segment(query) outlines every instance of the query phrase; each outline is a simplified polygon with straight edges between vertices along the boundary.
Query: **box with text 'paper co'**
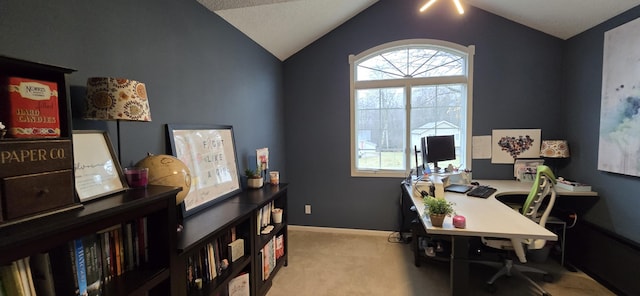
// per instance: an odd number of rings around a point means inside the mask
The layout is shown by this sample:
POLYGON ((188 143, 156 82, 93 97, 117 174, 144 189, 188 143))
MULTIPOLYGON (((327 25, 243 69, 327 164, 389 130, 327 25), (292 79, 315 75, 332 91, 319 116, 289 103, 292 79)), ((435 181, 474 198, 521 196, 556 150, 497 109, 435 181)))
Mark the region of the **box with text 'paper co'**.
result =
POLYGON ((48 138, 60 136, 60 125, 58 103, 58 88, 57 83, 53 82, 17 77, 9 77, 4 79, 0 104, 0 121, 4 123, 8 131, 8 137, 21 138, 48 138))

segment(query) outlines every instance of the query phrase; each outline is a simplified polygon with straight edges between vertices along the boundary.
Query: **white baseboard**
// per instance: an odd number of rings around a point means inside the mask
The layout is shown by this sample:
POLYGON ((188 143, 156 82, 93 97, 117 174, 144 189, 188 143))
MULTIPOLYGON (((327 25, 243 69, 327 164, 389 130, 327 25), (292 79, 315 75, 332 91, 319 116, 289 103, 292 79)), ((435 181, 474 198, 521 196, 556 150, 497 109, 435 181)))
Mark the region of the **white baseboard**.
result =
POLYGON ((292 225, 288 225, 288 230, 298 231, 319 232, 327 233, 350 234, 360 235, 381 236, 385 237, 389 236, 389 231, 368 230, 360 229, 337 228, 325 227, 306 226, 296 225, 292 225))

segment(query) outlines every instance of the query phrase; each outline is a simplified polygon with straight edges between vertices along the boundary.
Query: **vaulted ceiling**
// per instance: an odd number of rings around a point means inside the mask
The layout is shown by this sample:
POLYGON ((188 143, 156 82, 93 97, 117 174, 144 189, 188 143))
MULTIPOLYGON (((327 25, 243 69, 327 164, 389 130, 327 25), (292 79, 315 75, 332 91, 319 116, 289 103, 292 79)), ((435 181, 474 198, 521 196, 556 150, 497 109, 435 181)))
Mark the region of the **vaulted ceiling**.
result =
MULTIPOLYGON (((230 23, 279 59, 284 60, 370 6, 379 0, 196 0, 200 3, 230 23)), ((463 6, 471 5, 562 39, 567 39, 599 24, 606 20, 640 4, 640 0, 472 0, 462 0, 463 6)), ((440 0, 437 5, 442 5, 449 0, 440 0)))

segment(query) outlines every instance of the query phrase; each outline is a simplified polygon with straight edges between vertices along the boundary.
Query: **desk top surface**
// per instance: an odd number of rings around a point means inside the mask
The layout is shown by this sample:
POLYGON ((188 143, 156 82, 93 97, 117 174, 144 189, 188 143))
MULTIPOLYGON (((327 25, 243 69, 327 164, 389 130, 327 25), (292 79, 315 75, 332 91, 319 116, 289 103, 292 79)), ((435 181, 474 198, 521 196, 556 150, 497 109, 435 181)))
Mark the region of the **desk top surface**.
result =
MULTIPOLYGON (((406 184, 405 189, 409 191, 410 195, 427 233, 451 235, 472 236, 484 236, 508 238, 526 238, 558 240, 555 234, 522 215, 518 212, 494 197, 509 194, 527 194, 533 184, 507 180, 477 180, 482 185, 487 185, 497 189, 496 193, 486 199, 468 196, 464 194, 445 192, 445 198, 455 204, 453 207, 458 215, 463 215, 466 219, 466 229, 455 228, 452 223, 452 217, 445 218, 443 227, 433 227, 428 216, 424 214, 424 205, 421 197, 412 194, 412 185, 406 184)), ((559 196, 564 195, 597 196, 596 192, 576 192, 557 190, 559 196)))

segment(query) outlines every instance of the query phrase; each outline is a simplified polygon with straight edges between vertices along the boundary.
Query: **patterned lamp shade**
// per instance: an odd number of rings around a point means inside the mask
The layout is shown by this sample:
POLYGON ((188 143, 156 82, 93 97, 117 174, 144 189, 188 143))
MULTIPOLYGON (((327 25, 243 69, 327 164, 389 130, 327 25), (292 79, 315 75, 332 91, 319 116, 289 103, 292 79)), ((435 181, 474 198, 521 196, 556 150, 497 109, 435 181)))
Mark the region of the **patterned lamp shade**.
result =
POLYGON ((540 157, 551 158, 567 158, 570 156, 568 144, 566 140, 543 140, 541 145, 540 152, 540 157))
POLYGON ((149 121, 151 121, 150 111, 145 84, 137 81, 120 78, 95 77, 87 79, 87 104, 84 119, 105 120, 149 121))

